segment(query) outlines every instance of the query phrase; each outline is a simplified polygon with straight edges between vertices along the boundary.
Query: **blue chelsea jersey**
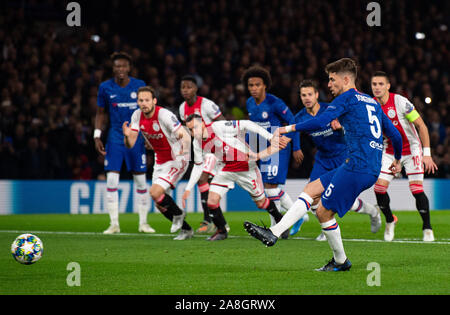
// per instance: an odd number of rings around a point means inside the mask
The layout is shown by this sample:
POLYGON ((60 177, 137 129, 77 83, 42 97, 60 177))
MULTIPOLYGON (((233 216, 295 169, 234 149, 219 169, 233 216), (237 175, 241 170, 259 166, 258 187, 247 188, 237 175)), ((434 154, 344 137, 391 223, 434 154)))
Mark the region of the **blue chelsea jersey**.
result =
MULTIPOLYGON (((293 115, 288 106, 279 98, 271 94, 267 93, 264 101, 258 105, 253 97, 250 97, 247 101, 246 105, 249 117, 249 119, 267 130, 268 132, 273 133, 278 128, 288 124, 294 124, 295 120, 293 115)), ((294 133, 288 135, 292 140, 293 150, 296 151, 300 149, 299 133, 294 133)))
POLYGON ((98 92, 98 106, 106 109, 109 111, 110 127, 108 138, 108 142, 120 144, 123 144, 123 137, 122 126, 125 121, 131 122, 131 117, 134 111, 138 109, 137 96, 137 92, 139 88, 146 85, 144 81, 130 77, 130 81, 128 85, 124 87, 120 87, 113 79, 103 82, 100 86, 98 92))
MULTIPOLYGON (((346 152, 347 146, 345 142, 343 131, 340 130, 336 131, 332 130, 330 122, 328 124, 316 130, 307 133, 311 136, 314 143, 318 150, 317 155, 318 158, 334 158, 338 156, 345 156, 348 154, 346 152)), ((329 103, 319 103, 320 107, 318 112, 317 112, 316 116, 313 116, 307 112, 306 108, 304 108, 295 115, 295 122, 300 123, 308 120, 314 117, 319 117, 328 107, 329 103)))
POLYGON ((383 112, 379 103, 368 95, 360 92, 353 88, 345 92, 338 96, 330 103, 328 107, 320 116, 298 124, 296 126, 296 131, 313 131, 337 118, 338 118, 340 123, 345 129, 345 139, 347 146, 348 158, 344 166, 349 170, 378 176, 381 168, 381 159, 383 151, 383 131, 392 141, 394 146, 396 159, 400 159, 402 147, 401 135, 389 119, 383 112))

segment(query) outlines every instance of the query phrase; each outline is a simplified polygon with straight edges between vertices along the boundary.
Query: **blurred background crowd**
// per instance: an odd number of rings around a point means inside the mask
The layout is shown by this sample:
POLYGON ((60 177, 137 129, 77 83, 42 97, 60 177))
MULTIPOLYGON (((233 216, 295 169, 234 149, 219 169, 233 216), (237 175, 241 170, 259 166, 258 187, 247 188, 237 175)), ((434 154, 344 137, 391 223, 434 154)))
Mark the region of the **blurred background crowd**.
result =
MULTIPOLYGON (((303 79, 310 78, 319 81, 321 101, 331 101, 332 97, 328 90, 324 65, 341 57, 353 57, 360 66, 358 89, 370 94, 370 75, 378 69, 390 74, 392 91, 404 95, 412 101, 426 122, 430 133, 433 157, 439 168, 438 173, 429 177, 450 178, 450 42, 449 23, 450 1, 422 1, 402 0, 381 2, 381 27, 369 27, 366 22, 368 1, 218 0, 184 0, 76 1, 81 5, 82 27, 67 27, 67 1, 4 0, 0 5, 0 179, 104 179, 102 158, 95 151, 92 136, 97 103, 97 89, 100 83, 112 77, 110 57, 111 52, 122 50, 131 54, 134 60, 131 76, 139 78, 159 91, 159 103, 177 113, 182 100, 179 92, 180 78, 187 73, 196 75, 200 84, 199 95, 212 99, 219 105, 227 118, 242 119, 247 117, 245 103, 248 95, 240 80, 243 71, 256 63, 270 69, 273 82, 270 92, 283 99, 295 115, 302 107, 297 86, 303 79)), ((313 162, 314 149, 308 137, 302 135, 302 144, 305 160, 301 166, 291 163, 289 178, 307 178, 313 162)), ((148 161, 153 164, 151 151, 148 161)))

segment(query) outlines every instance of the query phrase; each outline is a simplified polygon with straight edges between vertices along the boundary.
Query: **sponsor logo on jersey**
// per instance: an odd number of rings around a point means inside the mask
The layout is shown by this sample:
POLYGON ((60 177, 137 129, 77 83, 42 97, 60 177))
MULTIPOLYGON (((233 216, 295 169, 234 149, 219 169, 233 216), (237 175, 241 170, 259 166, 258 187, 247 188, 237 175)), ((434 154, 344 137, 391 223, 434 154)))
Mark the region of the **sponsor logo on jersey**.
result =
POLYGON ((333 130, 334 129, 330 128, 326 130, 325 130, 312 133, 311 132, 311 136, 315 137, 322 136, 329 136, 333 134, 333 130))
POLYGON ((383 151, 383 144, 378 143, 374 141, 371 141, 370 143, 370 147, 374 148, 375 149, 383 151))
POLYGON ((371 104, 375 104, 376 106, 377 102, 374 99, 363 95, 355 94, 355 95, 358 100, 358 101, 365 102, 371 104))
POLYGON ((127 103, 113 103, 112 105, 115 107, 123 108, 127 107, 131 109, 136 108, 137 108, 138 105, 137 102, 129 102, 127 103))
POLYGON ((163 138, 165 136, 161 133, 155 134, 150 134, 146 132, 143 132, 144 136, 148 139, 152 139, 159 140, 163 138))

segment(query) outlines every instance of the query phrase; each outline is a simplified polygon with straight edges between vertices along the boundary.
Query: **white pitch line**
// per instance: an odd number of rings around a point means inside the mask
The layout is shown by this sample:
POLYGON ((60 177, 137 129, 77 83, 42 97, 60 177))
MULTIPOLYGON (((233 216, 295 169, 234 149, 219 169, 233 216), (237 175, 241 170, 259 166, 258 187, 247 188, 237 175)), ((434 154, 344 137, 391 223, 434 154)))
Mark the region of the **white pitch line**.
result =
MULTIPOLYGON (((18 230, 0 230, 0 233, 7 233, 22 234, 26 233, 39 234, 62 235, 77 235, 114 237, 115 236, 133 236, 156 237, 173 237, 177 234, 159 234, 155 233, 151 234, 147 233, 120 233, 113 235, 106 235, 100 232, 81 232, 59 231, 40 231, 18 230)), ((440 239, 439 241, 429 242, 424 242, 418 239, 398 239, 393 241, 389 243, 419 244, 429 244, 450 245, 450 239, 440 239)), ((377 239, 343 239, 344 242, 357 242, 380 243, 388 243, 383 240, 377 239)), ((315 240, 314 238, 298 237, 292 237, 289 239, 300 240, 309 240, 307 241, 315 240)), ((250 236, 229 235, 228 238, 250 238, 250 236)), ((206 235, 194 235, 194 237, 205 238, 208 236, 206 235)))

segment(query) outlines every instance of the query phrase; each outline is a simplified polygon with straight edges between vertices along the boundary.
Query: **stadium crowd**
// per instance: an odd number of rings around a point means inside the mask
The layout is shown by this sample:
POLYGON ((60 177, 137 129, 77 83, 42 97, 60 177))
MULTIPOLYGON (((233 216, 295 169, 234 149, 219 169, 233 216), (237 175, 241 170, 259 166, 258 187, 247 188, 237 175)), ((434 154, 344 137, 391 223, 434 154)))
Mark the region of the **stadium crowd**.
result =
MULTIPOLYGON (((271 92, 284 100, 295 115, 301 108, 297 85, 305 78, 315 78, 320 83, 320 100, 331 101, 324 68, 329 61, 344 57, 354 58, 360 66, 358 88, 370 94, 370 75, 378 69, 389 73, 392 86, 391 91, 404 95, 414 103, 429 128, 433 157, 440 170, 431 177, 450 178, 450 34, 448 30, 449 1, 408 1, 382 2, 381 27, 369 27, 366 22, 368 1, 302 1, 280 0, 158 1, 144 0, 122 1, 79 1, 82 9, 82 27, 69 27, 65 24, 67 12, 63 1, 42 1, 3 1, 0 20, 0 179, 104 179, 103 160, 95 151, 92 137, 99 84, 112 76, 109 55, 114 51, 122 50, 131 54, 134 61, 131 76, 139 78, 159 90, 159 103, 176 113, 181 100, 179 89, 180 78, 186 74, 196 74, 201 86, 198 94, 210 98, 220 105, 226 117, 236 119, 246 118, 245 103, 248 95, 240 79, 244 70, 254 64, 264 65, 270 70, 273 81, 271 92)), ((309 139, 302 136, 302 144, 305 160, 301 167, 292 162, 289 178, 307 178, 313 162, 314 150, 309 139)), ((147 164, 153 165, 151 153, 147 164)))

